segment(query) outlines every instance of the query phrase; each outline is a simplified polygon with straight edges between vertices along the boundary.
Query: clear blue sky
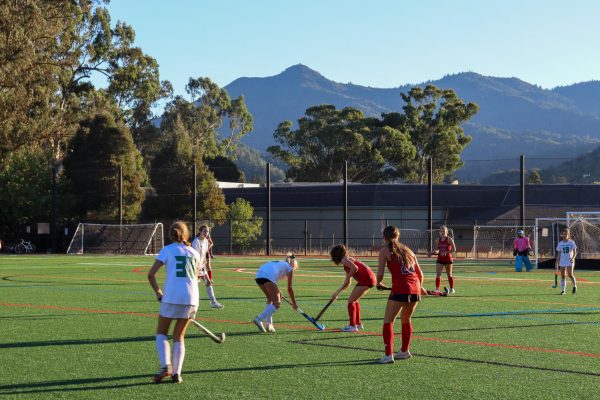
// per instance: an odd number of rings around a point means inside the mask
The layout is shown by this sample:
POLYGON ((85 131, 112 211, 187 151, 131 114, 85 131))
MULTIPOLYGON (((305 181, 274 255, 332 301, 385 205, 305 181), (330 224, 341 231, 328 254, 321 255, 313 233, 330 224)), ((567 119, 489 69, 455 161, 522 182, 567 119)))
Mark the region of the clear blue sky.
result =
POLYGON ((136 30, 136 44, 159 61, 161 78, 172 81, 176 93, 181 94, 189 77, 208 76, 222 87, 241 76, 260 77, 275 75, 291 65, 302 63, 335 81, 377 87, 391 87, 441 78, 444 74, 468 71, 495 76, 513 76, 546 88, 600 78, 600 54, 598 50, 600 1, 586 0, 287 0, 112 0, 109 7, 112 19, 125 21, 136 30))

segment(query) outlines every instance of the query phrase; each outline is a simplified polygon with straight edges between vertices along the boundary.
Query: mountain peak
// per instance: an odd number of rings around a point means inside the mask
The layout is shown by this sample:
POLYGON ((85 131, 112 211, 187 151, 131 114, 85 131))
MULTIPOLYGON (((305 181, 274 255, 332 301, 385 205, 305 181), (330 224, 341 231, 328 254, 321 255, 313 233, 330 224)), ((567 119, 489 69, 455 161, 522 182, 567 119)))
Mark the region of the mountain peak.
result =
POLYGON ((314 70, 300 63, 289 67, 279 74, 280 77, 296 77, 314 79, 325 79, 320 73, 314 70))

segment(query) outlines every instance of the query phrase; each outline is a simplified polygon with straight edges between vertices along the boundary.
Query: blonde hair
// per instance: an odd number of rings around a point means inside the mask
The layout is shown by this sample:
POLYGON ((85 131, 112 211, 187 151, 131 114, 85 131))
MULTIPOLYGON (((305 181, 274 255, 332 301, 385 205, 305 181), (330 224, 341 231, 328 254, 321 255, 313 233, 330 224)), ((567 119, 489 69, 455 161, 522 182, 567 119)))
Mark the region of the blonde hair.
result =
POLYGON ((288 254, 285 259, 286 262, 292 266, 293 270, 299 269, 298 268, 298 263, 296 259, 294 254, 288 254))
POLYGON ((389 244, 388 245, 392 255, 396 257, 404 266, 408 267, 413 266, 416 262, 416 257, 413 251, 409 248, 403 244, 399 242, 400 232, 396 226, 387 226, 383 231, 383 237, 388 240, 389 244))
POLYGON ((188 246, 190 245, 189 240, 189 230, 186 223, 182 221, 177 221, 173 223, 169 229, 169 235, 170 239, 174 242, 182 243, 188 246))

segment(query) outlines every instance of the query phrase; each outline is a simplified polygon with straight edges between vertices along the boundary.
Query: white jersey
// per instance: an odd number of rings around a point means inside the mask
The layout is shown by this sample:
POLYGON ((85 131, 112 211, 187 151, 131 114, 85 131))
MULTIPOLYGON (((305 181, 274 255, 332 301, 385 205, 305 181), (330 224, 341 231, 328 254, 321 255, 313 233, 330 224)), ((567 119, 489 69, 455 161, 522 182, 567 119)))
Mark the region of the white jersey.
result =
POLYGON ((197 269, 199 265, 200 257, 197 251, 192 248, 181 243, 173 243, 162 248, 156 259, 164 264, 166 268, 166 277, 164 285, 162 302, 174 304, 199 306, 199 299, 197 269))
POLYGON ((573 240, 570 239, 566 242, 561 240, 558 244, 556 250, 560 254, 559 265, 561 267, 572 267, 574 263, 570 260, 573 258, 574 251, 578 248, 573 240))
POLYGON ((292 266, 288 263, 284 261, 272 261, 264 264, 259 268, 256 274, 256 278, 264 278, 269 280, 274 283, 281 279, 288 276, 289 273, 293 270, 292 266))
POLYGON ((200 258, 198 273, 198 276, 202 276, 206 275, 207 254, 209 247, 209 242, 207 238, 201 239, 197 236, 192 243, 192 248, 196 250, 199 254, 200 258))

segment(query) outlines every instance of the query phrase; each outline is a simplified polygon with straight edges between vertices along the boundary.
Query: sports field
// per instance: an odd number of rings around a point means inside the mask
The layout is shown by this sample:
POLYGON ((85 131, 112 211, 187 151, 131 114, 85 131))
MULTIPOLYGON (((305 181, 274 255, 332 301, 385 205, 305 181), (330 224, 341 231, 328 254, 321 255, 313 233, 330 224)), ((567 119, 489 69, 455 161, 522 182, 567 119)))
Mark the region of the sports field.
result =
MULTIPOLYGON (((153 384, 150 377, 159 367, 153 344, 158 304, 145 276, 153 257, 43 256, 0 256, 0 283, 0 398, 128 399, 173 398, 242 399, 269 398, 309 399, 414 398, 477 399, 598 399, 600 388, 600 271, 577 271, 579 292, 572 296, 570 281, 563 297, 553 288, 552 270, 516 274, 508 262, 455 262, 456 294, 446 297, 424 297, 413 318, 414 334, 411 349, 414 358, 385 366, 375 363, 383 354, 381 328, 387 293, 372 289, 361 302, 365 331, 357 334, 338 331, 347 323, 346 290, 321 318, 327 329, 321 333, 285 303, 275 317, 276 334, 261 334, 250 321, 264 308, 264 297, 254 282, 254 270, 267 259, 220 257, 213 260, 217 298, 226 307, 221 310, 209 309, 203 287, 198 320, 215 333, 226 332, 227 340, 218 345, 191 325, 188 331, 182 384, 153 384)), ((325 259, 300 259, 300 270, 295 274, 294 285, 299 306, 314 317, 344 280, 342 269, 325 259)), ((432 289, 434 265, 428 260, 422 260, 427 289, 432 289)), ((400 321, 396 321, 396 349, 400 348, 400 321)), ((160 284, 165 275, 162 268, 158 275, 160 284)), ((374 267, 375 259, 362 259, 374 267)))

